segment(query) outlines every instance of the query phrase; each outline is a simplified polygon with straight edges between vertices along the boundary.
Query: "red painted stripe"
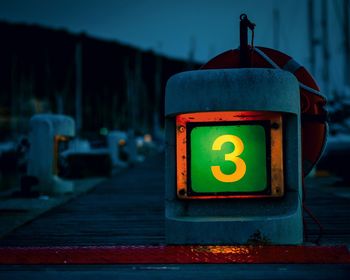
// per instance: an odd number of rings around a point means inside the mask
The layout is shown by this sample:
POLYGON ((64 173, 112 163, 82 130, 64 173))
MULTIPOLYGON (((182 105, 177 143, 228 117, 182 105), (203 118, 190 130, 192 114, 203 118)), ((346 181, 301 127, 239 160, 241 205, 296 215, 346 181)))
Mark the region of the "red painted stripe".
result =
POLYGON ((308 264, 313 263, 350 264, 350 253, 346 246, 240 246, 117 246, 113 247, 31 247, 27 248, 23 247, 4 247, 0 248, 0 264, 147 264, 178 264, 211 263, 216 264, 239 263, 266 264, 277 263, 308 264))

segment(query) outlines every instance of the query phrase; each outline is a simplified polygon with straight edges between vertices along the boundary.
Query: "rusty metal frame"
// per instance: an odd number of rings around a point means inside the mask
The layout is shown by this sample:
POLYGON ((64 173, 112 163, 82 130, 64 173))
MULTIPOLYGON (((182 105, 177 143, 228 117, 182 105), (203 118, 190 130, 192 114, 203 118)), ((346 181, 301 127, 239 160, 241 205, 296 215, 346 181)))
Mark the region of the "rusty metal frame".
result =
POLYGON ((176 185, 178 198, 183 199, 217 199, 240 198, 261 198, 282 197, 284 194, 284 177, 283 154, 283 135, 282 116, 280 113, 270 112, 248 111, 234 111, 230 112, 226 111, 224 112, 205 112, 181 114, 176 116, 176 185), (187 157, 187 124, 192 123, 203 123, 203 122, 216 124, 214 122, 236 122, 252 121, 270 121, 270 140, 271 165, 270 172, 271 184, 270 193, 264 194, 258 194, 254 193, 250 194, 224 195, 189 195, 187 157))

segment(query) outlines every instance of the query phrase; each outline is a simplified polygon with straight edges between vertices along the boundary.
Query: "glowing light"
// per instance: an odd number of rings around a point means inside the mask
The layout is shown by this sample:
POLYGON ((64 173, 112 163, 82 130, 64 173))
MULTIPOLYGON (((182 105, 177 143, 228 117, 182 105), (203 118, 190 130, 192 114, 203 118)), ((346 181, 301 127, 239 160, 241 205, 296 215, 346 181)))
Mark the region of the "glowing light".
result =
POLYGON ((244 161, 237 156, 241 155, 244 150, 244 145, 241 139, 234 135, 222 135, 215 139, 211 150, 221 150, 222 145, 225 143, 232 143, 235 147, 232 153, 225 154, 225 160, 230 161, 234 163, 236 167, 235 171, 228 175, 222 172, 220 166, 212 166, 211 169, 213 174, 216 179, 222 182, 233 182, 238 181, 243 178, 246 172, 246 165, 244 161))
POLYGON ((147 144, 148 143, 152 142, 152 136, 149 134, 145 134, 144 136, 144 140, 147 144))
POLYGON ((104 127, 103 126, 100 130, 100 135, 104 135, 104 136, 108 135, 109 131, 108 128, 104 127))
POLYGON ((215 254, 231 254, 246 255, 251 254, 251 252, 248 247, 238 246, 197 246, 193 248, 192 249, 191 251, 199 253, 206 253, 204 252, 215 254))
POLYGON ((124 146, 126 144, 126 140, 124 139, 120 139, 118 143, 120 147, 121 146, 124 146))
POLYGON ((176 158, 177 196, 182 199, 211 199, 234 198, 250 198, 281 197, 284 193, 283 150, 283 136, 282 117, 280 113, 251 111, 241 111, 239 112, 210 112, 188 113, 176 116, 176 158))
POLYGON ((266 134, 264 126, 259 123, 248 122, 244 124, 234 125, 215 125, 215 123, 205 125, 195 126, 190 133, 190 141, 189 150, 190 154, 191 188, 194 192, 200 193, 238 192, 240 193, 264 191, 267 187, 267 166, 266 134))

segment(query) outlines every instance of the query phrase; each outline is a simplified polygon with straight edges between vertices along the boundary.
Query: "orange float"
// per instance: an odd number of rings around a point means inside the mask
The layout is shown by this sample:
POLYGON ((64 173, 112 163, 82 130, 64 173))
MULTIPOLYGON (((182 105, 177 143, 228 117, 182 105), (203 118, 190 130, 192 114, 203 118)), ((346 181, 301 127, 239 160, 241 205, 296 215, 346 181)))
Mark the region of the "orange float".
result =
MULTIPOLYGON (((302 153, 303 175, 306 176, 313 168, 321 156, 326 143, 327 133, 328 128, 327 123, 326 98, 322 95, 316 82, 309 72, 303 66, 299 64, 291 57, 279 51, 273 49, 262 47, 254 47, 248 46, 249 55, 248 56, 249 62, 248 67, 253 68, 271 68, 280 69, 291 72, 295 76, 299 82, 300 88, 301 112, 302 142, 302 153)), ((201 69, 219 69, 242 68, 240 49, 233 49, 225 52, 215 57, 201 67, 201 69)))

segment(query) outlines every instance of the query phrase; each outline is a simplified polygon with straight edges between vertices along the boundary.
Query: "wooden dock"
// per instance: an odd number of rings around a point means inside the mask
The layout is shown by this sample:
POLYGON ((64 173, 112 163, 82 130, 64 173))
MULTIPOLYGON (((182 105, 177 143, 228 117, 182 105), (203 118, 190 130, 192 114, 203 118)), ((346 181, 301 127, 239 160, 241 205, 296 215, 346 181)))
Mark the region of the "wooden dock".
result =
POLYGON ((163 155, 158 155, 141 164, 122 173, 100 184, 91 192, 77 198, 68 203, 46 213, 32 222, 19 228, 11 234, 0 240, 0 246, 40 246, 103 245, 130 244, 149 244, 156 245, 164 243, 164 220, 163 216, 164 202, 164 172, 163 155))
MULTIPOLYGON (((160 245, 164 243, 164 157, 160 154, 101 183, 94 190, 48 212, 37 219, 19 228, 4 238, 0 239, 0 246, 58 246, 111 245, 160 245)), ((309 179, 305 182, 307 187, 306 204, 324 228, 321 244, 345 244, 350 245, 350 198, 338 197, 331 192, 333 186, 325 186, 327 179, 309 179)), ((319 226, 306 214, 307 237, 309 242, 315 241, 319 233, 319 226)))
MULTIPOLYGON (((0 240, 0 246, 22 246, 26 247, 41 246, 63 246, 158 245, 165 244, 164 229, 164 155, 158 155, 101 183, 92 191, 77 198, 44 214, 37 219, 19 228, 0 240)), ((119 279, 235 279, 347 279, 350 274, 350 265, 346 264, 198 264, 179 265, 131 264, 128 265, 0 265, 0 279, 7 279, 70 279, 98 279, 102 276, 119 279)), ((306 204, 324 227, 324 234, 321 240, 321 244, 343 244, 350 245, 350 198, 334 195, 334 190, 328 178, 314 178, 307 180, 307 195, 306 204)), ((307 228, 308 244, 317 239, 319 232, 317 225, 307 216, 307 228)), ((344 186, 343 193, 350 193, 344 186)))

